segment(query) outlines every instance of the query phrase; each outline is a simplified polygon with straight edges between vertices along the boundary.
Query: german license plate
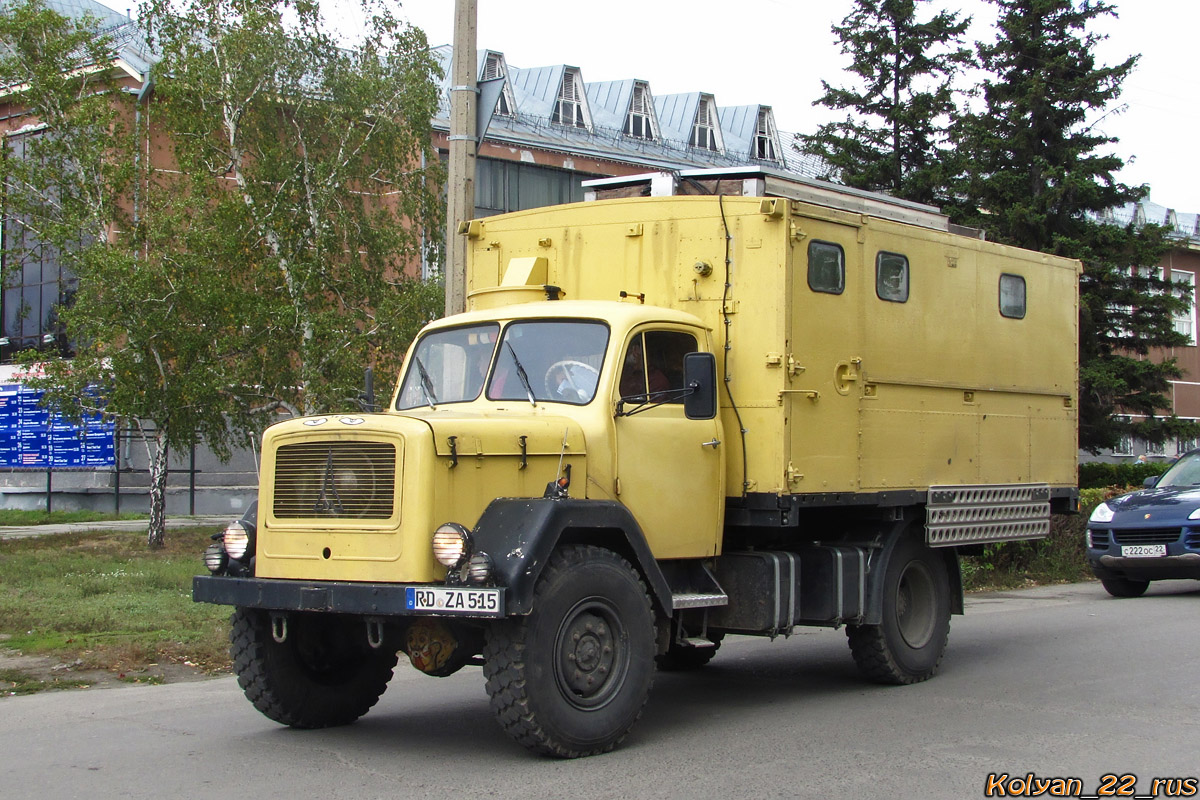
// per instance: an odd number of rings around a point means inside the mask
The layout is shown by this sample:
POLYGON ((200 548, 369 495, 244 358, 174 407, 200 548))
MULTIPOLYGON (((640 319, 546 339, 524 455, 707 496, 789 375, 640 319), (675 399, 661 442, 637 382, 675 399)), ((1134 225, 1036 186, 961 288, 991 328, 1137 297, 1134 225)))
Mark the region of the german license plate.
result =
POLYGON ((501 593, 500 589, 472 588, 406 587, 406 610, 431 612, 435 614, 459 614, 473 616, 503 616, 501 593))
POLYGON ((1155 545, 1125 545, 1121 547, 1121 555, 1124 557, 1158 557, 1167 555, 1166 544, 1157 544, 1155 545))

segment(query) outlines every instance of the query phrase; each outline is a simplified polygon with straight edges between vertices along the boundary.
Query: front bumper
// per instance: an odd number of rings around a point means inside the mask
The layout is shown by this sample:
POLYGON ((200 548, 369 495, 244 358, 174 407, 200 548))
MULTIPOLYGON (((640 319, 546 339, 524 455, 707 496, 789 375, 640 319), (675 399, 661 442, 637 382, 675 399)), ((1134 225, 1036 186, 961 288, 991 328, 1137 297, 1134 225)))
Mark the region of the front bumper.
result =
POLYGON ((1095 574, 1099 577, 1116 577, 1121 576, 1147 580, 1200 578, 1200 554, 1190 553, 1149 558, 1132 558, 1104 554, 1099 556, 1089 552, 1088 560, 1095 574))
POLYGON ((445 616, 492 619, 504 616, 507 591, 500 588, 496 608, 485 611, 471 608, 414 609, 413 594, 422 590, 442 590, 459 588, 440 585, 391 584, 291 580, 202 575, 193 578, 193 601, 280 611, 309 611, 371 616, 445 616))

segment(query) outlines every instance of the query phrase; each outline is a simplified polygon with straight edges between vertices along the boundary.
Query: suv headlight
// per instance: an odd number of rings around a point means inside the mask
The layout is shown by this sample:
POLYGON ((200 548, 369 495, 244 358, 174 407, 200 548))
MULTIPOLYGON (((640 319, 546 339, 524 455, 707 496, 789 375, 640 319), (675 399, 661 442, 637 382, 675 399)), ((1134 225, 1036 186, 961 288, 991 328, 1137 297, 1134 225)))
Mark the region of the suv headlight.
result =
POLYGON ((1089 522, 1107 523, 1112 521, 1115 515, 1115 511, 1106 503, 1101 502, 1094 510, 1089 518, 1089 522))

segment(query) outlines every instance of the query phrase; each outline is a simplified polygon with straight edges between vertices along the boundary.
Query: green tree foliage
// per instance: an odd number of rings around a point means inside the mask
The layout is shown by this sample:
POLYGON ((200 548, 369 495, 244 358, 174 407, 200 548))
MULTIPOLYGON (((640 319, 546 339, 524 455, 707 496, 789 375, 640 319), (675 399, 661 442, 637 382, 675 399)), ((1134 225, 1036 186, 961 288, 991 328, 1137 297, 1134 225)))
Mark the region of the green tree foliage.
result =
POLYGON ((364 5, 365 35, 352 51, 341 48, 320 17, 317 4, 300 0, 190 0, 182 4, 156 0, 143 7, 143 18, 163 56, 157 68, 156 94, 182 175, 175 191, 190 198, 191 218, 185 222, 204 243, 202 250, 218 271, 234 279, 227 297, 247 325, 242 384, 259 387, 261 406, 278 405, 309 413, 344 406, 356 395, 364 366, 374 363, 382 374, 395 375, 405 348, 421 324, 440 314, 440 288, 403 277, 437 238, 441 213, 436 191, 441 169, 430 148, 430 121, 437 109, 436 66, 422 32, 398 21, 385 6, 364 5))
POLYGON ((959 115, 951 129, 959 172, 952 188, 954 220, 986 229, 991 237, 1009 244, 1081 259, 1086 266, 1081 282, 1081 326, 1080 445, 1094 452, 1114 446, 1122 434, 1132 433, 1154 443, 1190 430, 1189 425, 1173 418, 1157 418, 1156 413, 1169 407, 1168 380, 1181 374, 1172 359, 1154 363, 1146 358, 1151 348, 1185 344, 1185 338, 1173 330, 1171 313, 1186 309, 1188 303, 1151 269, 1167 248, 1162 229, 1099 223, 1099 214, 1145 198, 1147 188, 1126 186, 1113 178, 1124 162, 1108 148, 1116 142, 1095 127, 1118 99, 1122 83, 1137 62, 1136 55, 1114 66, 1098 65, 1095 50, 1102 37, 1088 29, 1096 19, 1116 13, 1110 4, 1088 0, 991 0, 999 9, 996 41, 978 45, 979 62, 988 75, 981 85, 983 108, 959 115), (1115 416, 1120 410, 1149 416, 1145 421, 1130 424, 1115 416))
POLYGON ((4 158, 0 164, 9 230, 6 244, 10 264, 24 254, 19 244, 28 243, 29 248, 54 247, 67 263, 83 245, 108 243, 113 229, 124 220, 119 201, 133 176, 132 144, 124 112, 131 100, 115 90, 107 66, 111 59, 111 40, 97 34, 95 18, 70 20, 47 8, 42 0, 27 0, 6 6, 0 16, 0 85, 24 113, 29 126, 44 126, 49 133, 31 138, 22 158, 4 158))
POLYGON ((944 10, 923 21, 917 18, 918 5, 929 0, 855 0, 853 11, 833 31, 841 43, 843 53, 851 57, 850 73, 856 78, 856 86, 838 88, 822 80, 825 94, 813 104, 848 112, 844 121, 822 125, 814 135, 797 135, 797 146, 804 152, 821 157, 830 168, 828 177, 857 188, 887 192, 898 197, 926 203, 937 202, 942 170, 945 123, 955 106, 951 83, 956 73, 972 60, 968 49, 958 46, 970 20, 944 10))

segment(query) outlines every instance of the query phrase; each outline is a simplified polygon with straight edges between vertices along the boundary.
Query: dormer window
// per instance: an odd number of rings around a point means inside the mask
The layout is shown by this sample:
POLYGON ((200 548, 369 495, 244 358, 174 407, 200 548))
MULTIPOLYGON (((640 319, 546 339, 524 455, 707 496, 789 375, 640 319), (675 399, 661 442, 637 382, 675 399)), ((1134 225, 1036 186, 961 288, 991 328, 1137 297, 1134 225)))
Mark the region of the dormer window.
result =
POLYGON ((656 135, 652 108, 647 85, 642 83, 635 83, 623 131, 628 136, 645 139, 655 139, 656 135))
POLYGON ((720 150, 717 131, 717 122, 711 97, 702 97, 698 105, 689 142, 689 146, 716 151, 720 150))
MULTIPOLYGON (((488 52, 486 56, 481 80, 490 80, 507 77, 507 67, 502 53, 488 52)), ((494 113, 503 116, 512 116, 515 104, 512 97, 512 91, 506 80, 499 97, 494 113)))
POLYGON ((584 128, 588 128, 584 110, 582 85, 577 73, 571 70, 566 70, 563 74, 563 78, 558 97, 555 104, 551 120, 555 124, 584 128))
POLYGON ((770 110, 764 108, 759 110, 754 145, 754 157, 761 160, 779 161, 779 155, 776 148, 777 134, 770 110))

